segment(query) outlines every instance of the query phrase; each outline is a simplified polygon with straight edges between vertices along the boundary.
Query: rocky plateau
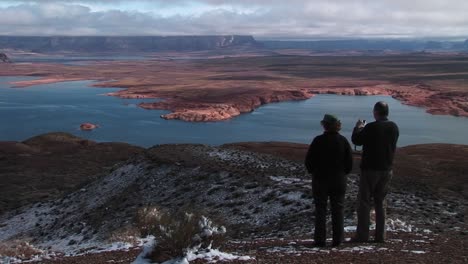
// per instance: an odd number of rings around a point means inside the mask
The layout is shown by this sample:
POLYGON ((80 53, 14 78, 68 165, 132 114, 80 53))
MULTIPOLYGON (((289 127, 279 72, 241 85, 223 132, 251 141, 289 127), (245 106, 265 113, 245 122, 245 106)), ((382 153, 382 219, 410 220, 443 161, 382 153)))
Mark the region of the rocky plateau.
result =
POLYGON ((429 113, 468 117, 468 87, 465 81, 468 75, 468 57, 463 55, 406 55, 386 56, 323 56, 319 57, 307 56, 270 56, 219 58, 200 60, 155 60, 105 62, 107 61, 90 62, 87 66, 37 63, 16 63, 0 70, 1 76, 35 76, 39 79, 11 83, 18 88, 50 83, 80 80, 95 80, 94 86, 123 88, 108 95, 131 99, 144 98, 160 99, 153 102, 140 103, 140 107, 147 109, 168 110, 172 112, 161 117, 167 119, 177 119, 193 122, 220 121, 253 111, 263 104, 285 101, 310 99, 315 94, 335 94, 355 96, 372 95, 389 95, 407 104, 425 108, 429 113))

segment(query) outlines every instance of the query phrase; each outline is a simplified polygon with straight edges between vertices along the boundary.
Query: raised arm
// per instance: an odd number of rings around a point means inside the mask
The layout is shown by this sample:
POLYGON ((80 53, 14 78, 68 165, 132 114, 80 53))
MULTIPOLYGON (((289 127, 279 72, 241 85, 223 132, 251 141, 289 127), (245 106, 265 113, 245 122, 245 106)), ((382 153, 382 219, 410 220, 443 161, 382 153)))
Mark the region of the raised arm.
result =
POLYGON ((365 134, 365 130, 364 121, 358 120, 352 134, 352 143, 358 146, 362 146, 364 144, 365 134))

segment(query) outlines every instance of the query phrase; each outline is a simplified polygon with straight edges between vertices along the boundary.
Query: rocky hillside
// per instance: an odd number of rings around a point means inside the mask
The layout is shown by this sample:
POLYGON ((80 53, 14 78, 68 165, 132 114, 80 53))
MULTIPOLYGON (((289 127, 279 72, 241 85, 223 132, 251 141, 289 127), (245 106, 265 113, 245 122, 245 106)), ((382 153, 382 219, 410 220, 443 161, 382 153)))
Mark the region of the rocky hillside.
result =
POLYGON ((31 203, 59 197, 64 194, 91 182, 107 173, 109 169, 120 162, 126 161, 131 156, 139 153, 144 149, 123 143, 98 143, 73 136, 66 133, 51 133, 32 138, 23 142, 0 142, 0 189, 0 214, 5 212, 31 203))
MULTIPOLYGON (((397 260, 415 260, 424 263, 433 258, 459 261, 464 259, 459 252, 447 253, 455 248, 463 246, 463 237, 467 235, 466 218, 466 200, 459 191, 443 187, 436 191, 422 184, 414 184, 409 188, 398 188, 399 184, 419 175, 407 175, 403 168, 395 176, 395 185, 389 197, 389 218, 390 244, 381 246, 369 245, 350 245, 333 252, 307 248, 311 244, 313 213, 311 189, 311 177, 305 173, 300 152, 307 147, 294 144, 292 154, 287 158, 282 157, 287 151, 288 143, 245 143, 215 147, 200 145, 161 145, 146 150, 115 166, 102 169, 103 175, 86 185, 75 186, 75 190, 61 197, 41 201, 0 215, 0 242, 26 241, 43 250, 40 254, 51 257, 50 263, 105 263, 111 260, 129 263, 128 259, 135 256, 135 249, 129 252, 120 250, 110 254, 101 252, 115 241, 127 241, 132 237, 139 236, 137 212, 143 208, 154 206, 171 209, 184 208, 189 211, 200 212, 223 223, 227 227, 229 240, 225 249, 253 256, 263 263, 277 263, 278 259, 289 260, 293 263, 310 263, 313 258, 323 264, 355 257, 355 263, 365 263, 370 258, 397 260), (85 251, 92 255, 65 258, 58 252, 71 255, 82 255, 85 251), (445 242, 442 246, 435 243, 434 239, 445 242)), ((356 223, 354 210, 358 175, 354 173, 349 176, 345 217, 347 237, 351 236, 356 223)), ((431 171, 411 171, 411 173, 430 173, 450 170, 442 160, 432 163, 431 171)), ((34 154, 29 148, 45 140, 40 137, 25 142, 17 152, 34 154)), ((409 161, 421 158, 422 146, 404 157, 409 161)), ((460 161, 456 170, 466 170, 466 162, 460 161)), ((466 160, 468 148, 461 146, 459 150, 466 160)), ((82 168, 97 166, 90 164, 81 164, 82 168)), ((61 146, 56 139, 52 145, 61 146)), ((448 172, 446 180, 454 174, 448 172)), ((100 152, 95 148, 94 156, 100 152)), ((444 149, 451 146, 438 146, 444 149)), ((50 148, 49 154, 56 151, 50 148)))
POLYGON ((3 53, 0 53, 0 62, 6 63, 10 63, 11 61, 7 55, 3 53))
POLYGON ((255 46, 259 45, 252 36, 225 35, 225 36, 152 36, 130 37, 81 36, 69 37, 45 37, 13 36, 0 36, 0 48, 6 48, 17 49, 36 52, 57 52, 61 51, 84 52, 146 52, 169 51, 193 51, 208 50, 237 47, 248 45, 255 46))

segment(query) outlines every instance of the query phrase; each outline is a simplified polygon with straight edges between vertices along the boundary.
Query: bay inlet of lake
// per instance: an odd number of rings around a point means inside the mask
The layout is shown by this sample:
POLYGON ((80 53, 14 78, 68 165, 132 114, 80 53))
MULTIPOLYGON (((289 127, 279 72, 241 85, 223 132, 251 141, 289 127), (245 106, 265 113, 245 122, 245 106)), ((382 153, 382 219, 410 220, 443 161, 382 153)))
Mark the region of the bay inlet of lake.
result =
POLYGON ((50 132, 67 132, 85 138, 101 142, 113 141, 124 142, 146 147, 158 144, 175 143, 197 143, 215 145, 234 142, 257 141, 282 141, 304 143, 309 143, 314 136, 323 133, 319 122, 325 113, 336 114, 343 122, 343 135, 350 138, 352 129, 358 117, 372 122, 372 107, 376 101, 383 100, 389 103, 391 112, 390 119, 396 121, 400 128, 399 146, 427 143, 441 143, 468 144, 468 138, 464 135, 468 129, 468 118, 448 116, 430 115, 422 108, 407 106, 388 96, 354 96, 318 95, 308 100, 292 102, 284 102, 265 105, 250 113, 243 114, 233 119, 221 122, 191 123, 182 121, 161 119, 160 115, 169 111, 147 110, 137 107, 138 103, 156 99, 122 99, 104 95, 119 89, 113 88, 99 88, 91 87, 92 81, 76 81, 34 86, 27 88, 11 88, 11 82, 32 79, 27 77, 0 77, 0 141, 21 141, 34 136, 50 132), (78 126, 86 121, 100 125, 99 129, 89 132, 81 131, 78 126))

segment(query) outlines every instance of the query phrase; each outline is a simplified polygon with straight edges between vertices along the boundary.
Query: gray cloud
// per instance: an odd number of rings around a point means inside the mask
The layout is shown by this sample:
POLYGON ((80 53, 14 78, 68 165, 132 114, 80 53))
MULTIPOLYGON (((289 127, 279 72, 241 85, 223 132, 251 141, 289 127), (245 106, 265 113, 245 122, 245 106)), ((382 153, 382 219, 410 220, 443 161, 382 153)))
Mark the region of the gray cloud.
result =
MULTIPOLYGON (((468 1, 462 0, 411 0, 392 0, 373 1, 357 0, 353 1, 335 0, 320 0, 314 1, 290 0, 286 1, 274 0, 239 0, 235 1, 205 0, 195 1, 213 7, 209 10, 197 15, 174 15, 167 17, 160 14, 142 11, 130 11, 111 9, 96 12, 90 7, 91 3, 106 3, 125 2, 105 0, 81 1, 39 0, 34 1, 14 1, 18 4, 0 9, 0 35, 188 35, 211 34, 249 34, 263 38, 322 38, 377 37, 468 37, 468 1)), ((156 0, 152 1, 139 1, 164 7, 176 7, 187 4, 187 0, 173 0, 169 1, 156 0)))

